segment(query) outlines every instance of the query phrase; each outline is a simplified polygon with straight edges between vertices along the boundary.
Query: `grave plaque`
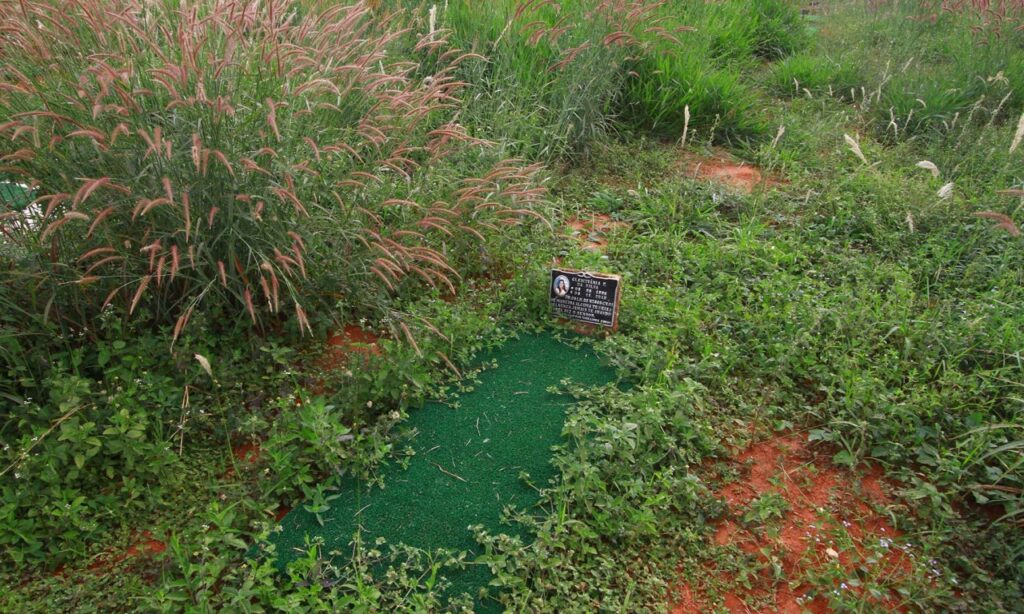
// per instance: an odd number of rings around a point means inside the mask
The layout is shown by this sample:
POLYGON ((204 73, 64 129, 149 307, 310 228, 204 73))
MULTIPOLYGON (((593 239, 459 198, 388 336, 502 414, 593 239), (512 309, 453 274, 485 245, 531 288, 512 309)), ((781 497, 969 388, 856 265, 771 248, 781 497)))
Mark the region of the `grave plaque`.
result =
POLYGON ((618 311, 621 289, 621 280, 620 276, 574 271, 553 269, 551 273, 550 298, 553 312, 556 316, 592 324, 613 328, 617 326, 618 311))

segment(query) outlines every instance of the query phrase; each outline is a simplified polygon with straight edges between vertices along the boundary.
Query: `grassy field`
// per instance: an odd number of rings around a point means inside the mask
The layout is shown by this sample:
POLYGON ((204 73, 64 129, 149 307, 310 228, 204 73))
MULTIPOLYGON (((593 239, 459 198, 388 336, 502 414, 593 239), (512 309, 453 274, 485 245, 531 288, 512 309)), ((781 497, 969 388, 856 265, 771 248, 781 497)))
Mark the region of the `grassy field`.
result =
POLYGON ((0 5, 0 487, 0 608, 4 611, 460 611, 474 608, 538 612, 643 611, 1019 611, 1024 583, 1024 238, 1024 15, 1015 3, 704 1, 694 0, 368 1, 352 6, 296 0, 265 3, 88 1, 67 7, 29 0, 0 5), (561 381, 552 390, 572 397, 547 481, 498 519, 468 520, 447 544, 475 544, 471 550, 356 538, 282 538, 278 519, 291 509, 310 522, 350 511, 352 479, 376 489, 420 492, 396 475, 419 475, 409 428, 429 433, 429 411, 488 396, 488 381, 508 382, 502 363, 483 360, 533 334, 572 330, 549 317, 548 270, 560 266, 621 274, 624 287, 619 331, 580 342, 618 376, 608 384, 561 381), (760 178, 755 186, 730 184, 727 161, 760 178), (486 566, 489 580, 469 587, 464 579, 486 566))

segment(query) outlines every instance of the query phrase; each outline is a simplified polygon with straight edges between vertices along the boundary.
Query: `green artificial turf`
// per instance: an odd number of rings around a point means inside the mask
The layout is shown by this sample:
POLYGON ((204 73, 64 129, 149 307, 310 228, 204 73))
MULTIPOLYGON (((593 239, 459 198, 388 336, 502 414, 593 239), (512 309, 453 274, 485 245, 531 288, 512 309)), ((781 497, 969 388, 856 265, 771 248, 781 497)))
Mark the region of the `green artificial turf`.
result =
MULTIPOLYGON (((547 392, 549 387, 567 378, 582 384, 602 384, 614 379, 614 370, 601 365, 590 346, 577 350, 545 334, 530 334, 511 341, 487 357, 496 359, 499 367, 483 372, 475 389, 460 396, 457 409, 434 401, 411 413, 407 425, 419 431, 410 443, 416 452, 406 470, 394 465, 385 470, 384 489, 349 484, 332 503, 321 527, 314 516, 299 507, 282 520, 283 530, 273 539, 285 560, 304 546, 306 535, 324 538, 323 552, 345 551, 359 526, 364 544, 383 536, 391 544, 403 543, 425 549, 445 548, 475 552, 476 545, 467 526, 481 524, 491 533, 520 534, 517 528, 500 523, 502 509, 510 504, 524 510, 536 504, 539 493, 519 476, 525 471, 534 487, 543 488, 556 476, 551 461, 551 447, 560 442, 565 412, 572 399, 547 392)), ((475 597, 491 578, 485 565, 473 565, 447 574, 452 584, 449 595, 469 594, 475 597)))

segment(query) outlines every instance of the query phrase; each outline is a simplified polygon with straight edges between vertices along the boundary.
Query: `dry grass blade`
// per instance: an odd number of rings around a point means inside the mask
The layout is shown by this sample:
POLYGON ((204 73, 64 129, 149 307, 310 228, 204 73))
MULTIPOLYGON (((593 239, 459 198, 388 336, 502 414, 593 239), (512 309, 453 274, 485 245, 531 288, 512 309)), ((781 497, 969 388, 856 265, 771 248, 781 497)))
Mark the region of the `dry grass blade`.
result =
POLYGON ((691 117, 690 112, 689 105, 685 105, 684 110, 684 126, 683 133, 680 140, 680 147, 686 148, 685 147, 687 141, 690 118, 691 117))
POLYGON ((463 379, 463 376, 461 372, 450 360, 447 355, 439 351, 435 352, 435 353, 445 364, 450 370, 454 372, 456 376, 459 380, 463 379))

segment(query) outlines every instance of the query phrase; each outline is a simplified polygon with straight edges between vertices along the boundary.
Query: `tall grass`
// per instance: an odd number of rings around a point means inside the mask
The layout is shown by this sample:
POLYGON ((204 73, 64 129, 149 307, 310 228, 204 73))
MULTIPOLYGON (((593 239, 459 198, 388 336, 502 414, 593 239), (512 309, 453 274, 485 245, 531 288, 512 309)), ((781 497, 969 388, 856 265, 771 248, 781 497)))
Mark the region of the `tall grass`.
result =
POLYGON ((477 3, 460 0, 449 3, 440 18, 459 44, 487 57, 486 63, 476 63, 461 73, 473 92, 466 109, 467 121, 492 138, 516 145, 516 152, 532 157, 558 158, 585 150, 591 142, 614 129, 612 123, 626 74, 626 61, 638 44, 637 30, 656 26, 650 22, 652 13, 662 2, 570 0, 561 2, 499 1, 482 7, 477 3))
POLYGON ((859 70, 851 63, 841 63, 816 53, 805 52, 791 56, 777 63, 768 75, 767 85, 769 90, 776 95, 794 97, 809 95, 817 95, 825 93, 844 100, 855 100, 862 84, 862 77, 859 70))
POLYGON ((82 325, 108 304, 174 326, 176 336, 200 306, 262 326, 286 312, 294 315, 300 329, 310 329, 307 307, 318 282, 309 275, 314 262, 326 258, 343 263, 354 285, 348 292, 391 290, 408 278, 453 289, 458 274, 443 252, 442 242, 456 235, 480 237, 487 228, 526 217, 538 195, 529 184, 534 171, 506 162, 469 186, 474 197, 421 203, 408 194, 424 164, 446 159, 470 138, 451 116, 461 84, 452 75, 467 56, 449 47, 438 32, 415 34, 390 15, 376 15, 364 2, 348 6, 281 0, 256 4, 234 1, 163 3, 99 0, 66 6, 45 2, 25 2, 0 6, 4 42, 0 102, 0 171, 32 185, 44 214, 38 230, 20 242, 24 257, 38 264, 37 286, 50 294, 49 316, 82 325), (305 235, 330 227, 333 254, 311 253, 305 235))
POLYGON ((1020 27, 1024 10, 1018 2, 926 2, 877 2, 866 10, 852 5, 839 8, 835 19, 842 23, 843 36, 837 37, 834 48, 823 50, 844 66, 856 66, 864 89, 855 93, 869 110, 877 132, 891 140, 907 137, 930 137, 954 132, 966 122, 988 122, 994 114, 997 120, 1016 116, 1024 107, 1024 31, 1020 27))
MULTIPOLYGON (((806 45, 807 33, 795 8, 782 0, 754 4, 735 1, 709 4, 692 0, 565 0, 558 2, 503 0, 483 4, 457 0, 433 6, 437 27, 449 30, 455 44, 484 56, 487 60, 466 63, 458 74, 470 87, 461 116, 479 134, 508 145, 514 153, 532 158, 560 158, 585 152, 595 139, 625 127, 678 138, 688 107, 693 129, 705 131, 719 140, 754 137, 766 131, 758 106, 758 95, 740 77, 761 62, 786 56, 806 45)), ((428 9, 416 2, 422 21, 428 21, 428 9)))
POLYGON ((709 132, 708 136, 717 140, 749 139, 766 134, 767 125, 758 108, 760 95, 741 77, 765 61, 783 58, 807 45, 809 36, 797 10, 787 2, 773 0, 759 3, 728 2, 714 3, 692 2, 669 2, 666 17, 672 30, 681 32, 677 41, 663 39, 651 42, 647 53, 635 60, 623 104, 627 117, 640 126, 666 136, 678 136, 686 129, 709 132))

